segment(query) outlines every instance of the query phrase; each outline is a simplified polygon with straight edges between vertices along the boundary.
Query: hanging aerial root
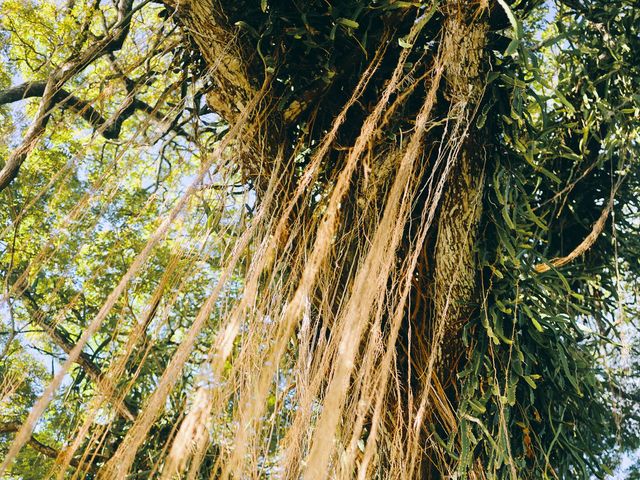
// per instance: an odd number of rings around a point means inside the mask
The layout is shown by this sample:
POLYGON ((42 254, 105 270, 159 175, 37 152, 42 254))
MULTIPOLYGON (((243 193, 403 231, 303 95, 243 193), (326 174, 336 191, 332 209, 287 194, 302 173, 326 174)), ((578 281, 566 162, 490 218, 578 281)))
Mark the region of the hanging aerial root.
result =
MULTIPOLYGON (((405 49, 401 55, 400 59, 379 101, 365 121, 353 148, 350 152, 333 188, 313 244, 305 260, 305 266, 295 292, 290 302, 286 304, 277 326, 271 351, 263 365, 261 373, 252 375, 258 379, 249 390, 254 398, 266 399, 274 375, 281 361, 294 330, 297 326, 312 288, 316 285, 317 278, 332 246, 339 219, 339 209, 359 160, 366 149, 370 140, 375 134, 385 106, 391 95, 397 88, 408 53, 405 49)), ((246 406, 241 404, 239 411, 239 423, 230 460, 223 465, 222 478, 227 478, 231 472, 238 474, 243 471, 243 459, 249 443, 248 433, 254 430, 254 424, 261 416, 265 406, 265 401, 255 401, 246 406)), ((411 38, 418 34, 424 23, 418 22, 413 26, 411 38)))
MULTIPOLYGON (((99 479, 115 479, 127 474, 134 460, 137 450, 146 437, 153 424, 164 408, 166 398, 177 381, 192 350, 198 335, 209 318, 224 287, 260 224, 261 215, 258 215, 256 220, 249 229, 245 231, 236 244, 228 262, 211 294, 199 311, 196 317, 162 375, 154 392, 147 400, 143 409, 114 455, 100 471, 99 479)), ((270 205, 267 200, 261 207, 263 211, 267 211, 270 205)), ((240 130, 240 125, 235 125, 236 132, 240 130)))
MULTIPOLYGON (((92 400, 87 409, 87 414, 82 424, 75 432, 74 440, 68 448, 64 450, 56 460, 58 472, 58 480, 65 478, 66 470, 71 460, 84 442, 89 431, 94 425, 94 420, 106 401, 113 396, 120 400, 125 398, 130 388, 135 382, 148 352, 152 346, 152 342, 148 342, 143 358, 139 359, 139 367, 136 373, 128 378, 128 387, 116 392, 114 387, 117 381, 124 375, 129 361, 137 344, 144 336, 145 332, 156 316, 159 309, 160 302, 167 291, 171 290, 171 283, 176 281, 177 273, 188 279, 190 272, 179 268, 180 255, 173 255, 157 287, 152 295, 151 300, 142 320, 134 325, 133 329, 127 336, 127 341, 122 350, 111 364, 105 374, 105 380, 110 389, 98 393, 92 400)), ((96 439, 107 431, 109 425, 105 424, 95 429, 85 448, 84 458, 92 445, 96 444, 96 439)), ((177 298, 177 292, 165 308, 166 313, 177 298)))
POLYGON ((598 219, 594 224, 590 233, 579 245, 566 256, 552 259, 547 263, 542 263, 535 266, 534 269, 536 273, 543 273, 547 272, 553 268, 559 268, 568 264, 583 254, 591 248, 603 230, 607 220, 613 208, 616 192, 623 181, 619 180, 612 189, 608 203, 602 211, 598 219))
MULTIPOLYGON (((144 264, 156 246, 163 240, 171 225, 185 208, 191 196, 197 191, 207 172, 208 168, 203 168, 164 220, 151 235, 142 251, 136 256, 130 266, 95 317, 88 325, 63 364, 32 409, 22 427, 17 433, 5 458, 0 466, 0 476, 4 473, 19 452, 29 439, 37 421, 49 404, 71 366, 75 363, 85 345, 102 324, 108 314, 131 280, 144 264)), ((229 143, 240 131, 242 122, 246 120, 258 104, 261 97, 259 96, 248 106, 238 124, 234 125, 213 154, 207 159, 206 167, 208 167, 221 156, 229 143)))
MULTIPOLYGON (((265 364, 270 366, 250 389, 257 398, 264 398, 264 393, 268 390, 272 375, 269 371, 277 366, 299 315, 315 282, 315 278, 325 257, 329 253, 333 235, 337 225, 337 211, 358 161, 368 146, 368 141, 374 133, 386 102, 397 86, 402 69, 400 63, 384 93, 383 97, 366 122, 331 195, 326 212, 315 239, 315 247, 311 251, 292 301, 286 304, 277 330, 272 335, 276 342, 265 364)), ((214 342, 215 349, 212 353, 213 361, 209 372, 215 378, 219 377, 239 330, 241 315, 245 310, 245 306, 255 295, 257 281, 266 267, 266 261, 272 259, 288 224, 290 214, 300 197, 306 194, 306 188, 314 178, 351 106, 358 98, 382 59, 383 47, 363 76, 352 96, 336 119, 329 134, 324 138, 297 186, 296 192, 283 213, 272 235, 266 235, 266 243, 258 249, 258 253, 254 258, 242 301, 231 315, 229 324, 221 327, 222 336, 214 342)), ((190 449, 179 443, 188 437, 186 433, 194 428, 191 418, 198 417, 201 423, 210 419, 210 411, 220 409, 211 402, 193 410, 185 421, 185 429, 178 434, 176 446, 172 451, 165 477, 184 467, 190 449), (202 408, 206 409, 206 415, 202 416, 202 408)), ((247 444, 241 435, 236 440, 232 458, 224 465, 223 476, 228 475, 230 465, 241 464, 242 453, 247 444)), ((258 416, 262 406, 255 411, 247 414, 238 431, 244 432, 243 424, 258 416)), ((403 57, 402 62, 406 61, 407 53, 403 57)), ((420 28, 414 27, 416 35, 420 28)), ((192 470, 198 466, 191 465, 192 470)))
MULTIPOLYGON (((327 389, 320 417, 312 439, 312 446, 306 462, 305 478, 323 478, 333 451, 333 438, 339 419, 349 413, 344 411, 344 402, 355 363, 362 336, 369 323, 371 313, 376 303, 382 302, 391 270, 396 261, 396 251, 400 244, 419 180, 417 164, 421 156, 420 152, 422 142, 435 100, 443 70, 439 58, 434 67, 434 74, 427 97, 416 119, 416 128, 401 159, 386 205, 380 225, 376 227, 368 254, 356 275, 350 298, 338 320, 344 324, 336 337, 338 354, 331 375, 331 381, 327 389)), ((346 472, 350 472, 353 455, 344 460, 346 472)), ((368 365, 359 365, 361 369, 371 368, 376 362, 370 361, 368 365)))
MULTIPOLYGON (((221 330, 209 354, 212 359, 211 370, 215 374, 220 371, 222 365, 228 356, 240 326, 241 316, 249 304, 253 303, 257 290, 258 279, 273 258, 273 251, 279 243, 279 239, 284 232, 284 228, 294 206, 316 176, 321 162, 329 149, 339 128, 345 120, 347 112, 361 94, 372 74, 379 64, 381 56, 372 62, 352 96, 334 122, 333 128, 323 141, 309 166, 300 180, 292 198, 283 212, 270 244, 263 244, 257 251, 251 264, 249 277, 246 282, 243 296, 231 314, 229 323, 221 330)), ((183 471, 189 461, 191 454, 199 452, 205 449, 209 439, 205 434, 210 418, 213 401, 208 387, 204 386, 199 388, 196 394, 196 400, 191 407, 177 434, 163 468, 162 478, 169 478, 183 471)), ((190 471, 197 471, 199 462, 193 461, 190 471)), ((273 175, 272 180, 276 179, 277 175, 273 175)))

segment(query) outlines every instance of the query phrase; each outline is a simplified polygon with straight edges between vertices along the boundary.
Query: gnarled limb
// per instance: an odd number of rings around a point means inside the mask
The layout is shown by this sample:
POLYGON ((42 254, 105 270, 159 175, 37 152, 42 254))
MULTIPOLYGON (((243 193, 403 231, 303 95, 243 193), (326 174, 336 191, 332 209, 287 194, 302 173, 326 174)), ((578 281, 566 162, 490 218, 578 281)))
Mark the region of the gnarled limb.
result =
POLYGON ((203 58, 208 68, 206 75, 211 81, 212 87, 205 96, 210 109, 230 124, 236 123, 241 113, 253 98, 262 97, 261 107, 243 129, 242 142, 234 142, 234 153, 245 177, 253 182, 259 192, 264 190, 271 166, 269 160, 277 154, 278 148, 285 141, 286 132, 301 116, 322 91, 313 89, 305 93, 306 98, 293 101, 281 112, 273 106, 279 101, 269 92, 261 92, 261 83, 268 77, 262 59, 256 52, 255 46, 245 41, 238 27, 229 23, 224 7, 232 2, 213 0, 165 0, 166 4, 175 11, 178 22, 184 26, 203 58))

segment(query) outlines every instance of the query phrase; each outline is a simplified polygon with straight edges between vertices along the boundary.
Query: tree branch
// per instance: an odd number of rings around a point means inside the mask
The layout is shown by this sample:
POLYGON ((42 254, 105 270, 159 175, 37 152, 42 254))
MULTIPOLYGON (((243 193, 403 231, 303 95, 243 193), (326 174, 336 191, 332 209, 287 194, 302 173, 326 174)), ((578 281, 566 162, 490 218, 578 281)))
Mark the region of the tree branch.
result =
POLYGON ((549 262, 535 265, 534 270, 537 273, 544 273, 548 271, 552 268, 558 268, 566 265, 581 255, 583 255, 588 249, 592 247, 603 230, 609 215, 613 208, 615 195, 621 183, 620 179, 613 188, 608 202, 597 221, 593 225, 592 230, 589 234, 572 252, 565 256, 553 259, 549 262))
MULTIPOLYGON (((106 139, 114 140, 119 138, 123 124, 127 120, 137 111, 141 111, 160 122, 165 121, 163 114, 155 108, 143 101, 135 98, 113 118, 106 119, 88 102, 73 95, 66 90, 60 89, 53 98, 53 104, 69 109, 81 117, 106 139)), ((41 97, 44 93, 47 81, 31 81, 0 91, 0 105, 12 103, 28 98, 41 97)), ((182 129, 173 129, 179 135, 189 138, 189 134, 182 129)))
MULTIPOLYGON (((70 339, 70 334, 60 327, 55 325, 47 319, 45 313, 40 309, 32 295, 26 289, 23 296, 28 300, 35 311, 31 314, 31 319, 45 331, 58 347, 68 354, 72 351, 75 345, 70 339)), ((104 382, 104 375, 100 367, 94 362, 92 357, 85 352, 81 352, 76 362, 85 372, 90 379, 100 388, 104 382)), ((126 419, 131 421, 135 421, 134 406, 129 404, 126 400, 121 402, 116 400, 110 395, 118 413, 126 419)), ((106 390, 102 387, 101 390, 106 390)))
POLYGON ((252 83, 249 73, 252 67, 245 49, 237 35, 238 28, 228 24, 219 4, 208 0, 167 0, 168 4, 175 9, 179 20, 184 26, 198 48, 210 69, 210 73, 213 87, 207 94, 207 101, 212 109, 229 123, 233 123, 251 100, 257 94, 258 90, 252 83))
MULTIPOLYGON (((46 82, 42 92, 40 104, 34 120, 27 131, 22 142, 9 156, 4 166, 0 171, 0 192, 6 188, 17 175, 22 164, 33 149, 44 132, 49 120, 52 109, 55 105, 57 96, 67 81, 83 70, 94 61, 104 55, 111 53, 120 49, 129 32, 131 19, 133 11, 133 0, 120 0, 117 7, 117 20, 111 31, 104 36, 101 40, 93 44, 84 51, 72 57, 59 68, 52 73, 46 82)), ((146 4, 148 0, 145 0, 142 5, 146 4)))
MULTIPOLYGON (((50 458, 55 459, 60 455, 60 451, 43 443, 37 439, 32 434, 27 443, 36 451, 50 458)), ((0 434, 16 433, 21 427, 21 423, 13 421, 9 422, 0 423, 0 434)), ((81 462, 77 458, 72 458, 69 464, 76 468, 88 468, 92 473, 97 471, 93 465, 81 465, 81 462)))

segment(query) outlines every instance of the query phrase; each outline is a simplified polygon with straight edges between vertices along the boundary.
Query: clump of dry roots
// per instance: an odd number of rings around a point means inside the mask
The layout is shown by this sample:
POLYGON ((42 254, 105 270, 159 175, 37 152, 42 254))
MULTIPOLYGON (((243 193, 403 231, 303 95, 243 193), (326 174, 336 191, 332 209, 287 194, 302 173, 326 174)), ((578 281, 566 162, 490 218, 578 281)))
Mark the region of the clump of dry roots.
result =
MULTIPOLYGON (((443 30, 441 45, 433 58, 412 130, 392 146, 381 140, 388 112, 404 99, 398 95, 410 49, 403 51, 377 102, 362 125, 360 133, 331 178, 320 184, 318 175, 350 110, 379 66, 379 57, 374 59, 294 185, 287 184, 292 158, 275 155, 256 214, 248 229, 238 233, 235 245, 227 253, 217 282, 115 454, 96 473, 101 480, 125 478, 189 358, 199 335, 216 310, 220 319, 211 350, 181 423, 176 425, 153 473, 161 478, 199 478, 205 471, 202 462, 208 451, 217 452, 210 478, 415 478, 426 463, 438 469, 456 468, 430 437, 424 425, 437 421, 442 434, 454 435, 457 422, 449 400, 434 376, 445 331, 450 298, 441 299, 422 352, 411 352, 410 328, 406 328, 414 280, 427 237, 431 235, 446 183, 456 166, 481 93, 458 78, 456 83, 446 76, 461 75, 459 53, 443 30), (248 262, 241 295, 232 303, 221 301, 240 262, 248 262), (433 114, 445 81, 450 85, 462 84, 465 91, 450 91, 450 107, 445 118, 433 114), (426 142, 435 124, 447 134, 437 145, 426 142), (420 372, 411 372, 411 357, 421 355, 420 372), (409 365, 399 368, 400 351, 409 365)), ((5 468, 22 446, 84 344, 99 327, 130 281, 138 274, 175 219, 185 211, 208 166, 224 162, 260 114, 262 95, 269 88, 267 83, 205 162, 202 172, 151 237, 86 331, 18 434, 5 462, 5 468)), ((92 469, 92 453, 98 450, 108 431, 108 422, 96 427, 93 419, 109 405, 119 405, 128 391, 113 388, 148 325, 144 318, 131 332, 126 343, 106 372, 88 413, 57 462, 57 478, 65 478, 70 460, 85 451, 73 478, 79 478, 92 469)), ((148 305, 155 305, 164 295, 167 310, 187 273, 172 263, 148 305)), ((424 25, 418 19, 406 40, 410 45, 424 25)))

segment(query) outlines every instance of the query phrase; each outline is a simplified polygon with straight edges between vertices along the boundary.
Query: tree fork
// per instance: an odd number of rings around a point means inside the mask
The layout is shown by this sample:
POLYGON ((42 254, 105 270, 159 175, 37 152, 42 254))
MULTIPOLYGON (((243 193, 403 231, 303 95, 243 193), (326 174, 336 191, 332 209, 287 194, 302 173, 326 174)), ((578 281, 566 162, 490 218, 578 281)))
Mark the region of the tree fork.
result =
POLYGON ((114 26, 101 40, 90 45, 83 52, 76 56, 72 56, 49 76, 42 90, 40 104, 34 119, 26 132, 20 145, 12 151, 0 169, 0 192, 6 188, 17 176, 21 166, 36 146, 46 129, 53 108, 64 84, 74 76, 82 71, 94 61, 109 53, 113 53, 121 48, 129 32, 131 19, 133 11, 133 0, 119 0, 117 7, 117 20, 114 26))

